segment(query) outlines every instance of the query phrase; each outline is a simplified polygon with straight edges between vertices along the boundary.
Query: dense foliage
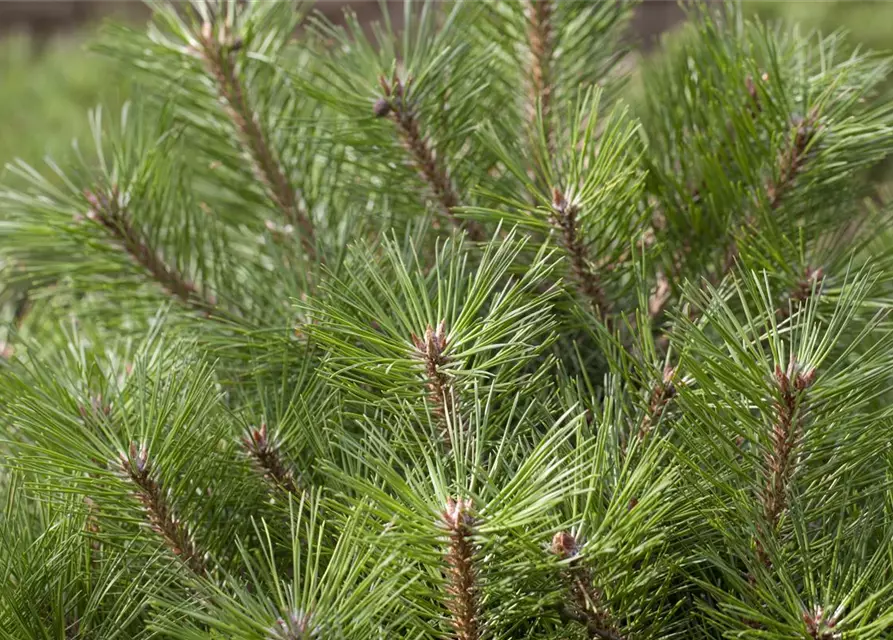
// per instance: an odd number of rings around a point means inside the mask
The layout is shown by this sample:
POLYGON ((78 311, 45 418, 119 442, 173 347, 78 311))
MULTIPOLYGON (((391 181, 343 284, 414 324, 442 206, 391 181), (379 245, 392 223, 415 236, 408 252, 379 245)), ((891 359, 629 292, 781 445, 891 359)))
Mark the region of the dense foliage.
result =
POLYGON ((0 634, 5 638, 237 638, 241 639, 500 638, 718 638, 864 640, 893 635, 893 419, 891 415, 893 251, 888 208, 865 175, 893 146, 892 105, 880 95, 892 60, 879 54, 848 52, 839 35, 805 35, 744 20, 735 5, 695 12, 693 24, 663 57, 639 70, 641 99, 625 104, 627 3, 541 2, 407 3, 400 30, 387 21, 370 32, 353 20, 344 29, 286 3, 196 2, 157 5, 147 32, 112 28, 103 49, 128 66, 144 88, 118 118, 92 114, 95 149, 37 170, 21 162, 11 168, 19 185, 1 192, 4 279, 28 288, 27 304, 18 304, 0 372, 4 511, 0 525, 0 634))

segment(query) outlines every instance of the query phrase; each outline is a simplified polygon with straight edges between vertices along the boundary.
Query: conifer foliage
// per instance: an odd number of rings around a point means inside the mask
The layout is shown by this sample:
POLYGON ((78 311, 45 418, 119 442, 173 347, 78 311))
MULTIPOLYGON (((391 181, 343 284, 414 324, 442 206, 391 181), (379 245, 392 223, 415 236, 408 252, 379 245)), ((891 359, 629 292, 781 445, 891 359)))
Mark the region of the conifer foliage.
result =
POLYGON ((93 113, 94 144, 39 169, 16 164, 17 186, 0 191, 4 279, 29 299, 15 306, 0 370, 3 516, 0 520, 0 637, 12 639, 215 638, 261 640, 410 638, 468 640, 533 638, 855 640, 893 637, 893 414, 893 330, 889 318, 893 261, 888 208, 864 176, 893 146, 893 112, 881 92, 891 59, 848 49, 840 35, 804 34, 744 20, 735 5, 692 10, 692 24, 653 61, 635 61, 624 48, 632 5, 613 1, 407 2, 397 30, 388 15, 370 31, 349 16, 342 27, 287 2, 194 1, 157 5, 146 32, 110 27, 103 49, 131 67, 142 96, 116 119, 93 113))

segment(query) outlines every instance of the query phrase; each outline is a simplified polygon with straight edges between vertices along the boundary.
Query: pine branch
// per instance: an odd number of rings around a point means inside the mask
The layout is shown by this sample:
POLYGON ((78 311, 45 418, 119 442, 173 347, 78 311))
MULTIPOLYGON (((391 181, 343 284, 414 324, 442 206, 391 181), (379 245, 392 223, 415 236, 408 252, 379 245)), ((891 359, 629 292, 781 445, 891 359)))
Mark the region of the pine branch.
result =
POLYGON ((776 311, 776 315, 781 319, 787 319, 795 309, 800 307, 814 295, 818 294, 825 277, 824 270, 820 267, 814 269, 811 267, 806 267, 803 277, 798 280, 794 288, 788 292, 786 301, 776 311))
POLYGON ((817 606, 814 612, 804 611, 802 616, 809 635, 813 640, 838 640, 841 636, 840 632, 836 629, 838 621, 837 615, 833 615, 826 618, 823 607, 817 606))
POLYGON ((806 149, 815 132, 815 125, 818 115, 814 110, 807 118, 800 118, 795 120, 796 128, 789 146, 787 150, 783 152, 779 158, 779 177, 770 181, 765 188, 771 210, 776 210, 781 204, 785 195, 790 191, 798 175, 803 169, 805 162, 805 155, 806 149))
POLYGON ((592 574, 579 563, 579 543, 573 535, 567 532, 558 532, 552 539, 552 552, 562 560, 570 560, 563 577, 568 584, 572 602, 562 602, 558 607, 558 616, 565 622, 575 622, 585 627, 588 637, 603 640, 626 640, 613 623, 603 603, 603 593, 592 584, 592 574))
POLYGON ((552 0, 526 0, 526 10, 528 25, 528 40, 530 48, 531 63, 529 73, 531 88, 529 109, 531 121, 536 122, 538 104, 545 128, 547 147, 551 154, 554 150, 554 132, 550 119, 553 87, 551 70, 554 51, 552 24, 554 8, 552 0))
POLYGON ((140 266, 166 291, 190 308, 207 313, 214 308, 215 302, 207 298, 181 273, 166 263, 156 250, 151 247, 145 235, 131 220, 129 213, 122 204, 122 199, 117 187, 113 187, 110 194, 87 190, 84 194, 90 206, 87 218, 103 226, 129 256, 140 266))
POLYGON ((296 191, 290 183, 281 164, 264 131, 257 115, 251 107, 238 74, 235 56, 241 45, 239 40, 231 42, 223 26, 219 39, 214 38, 211 23, 204 23, 200 40, 201 49, 199 53, 209 73, 215 81, 218 94, 245 148, 246 154, 250 159, 257 179, 263 184, 269 196, 288 222, 299 230, 303 248, 308 258, 315 259, 316 253, 314 242, 315 233, 311 219, 298 200, 296 191))
POLYGON ((143 506, 152 530, 162 537, 168 548, 196 574, 205 575, 207 571, 205 560, 184 524, 177 518, 167 500, 167 494, 162 484, 153 472, 145 446, 138 449, 136 443, 131 443, 129 455, 121 454, 120 461, 123 474, 136 488, 136 496, 143 506))
POLYGON ((262 423, 260 429, 251 429, 248 435, 242 439, 243 446, 257 468, 272 485, 283 489, 299 499, 303 493, 292 471, 281 457, 278 445, 269 439, 266 423, 262 423))
POLYGON ((448 532, 448 549, 445 557, 447 578, 447 607, 451 616, 451 623, 455 633, 456 640, 478 640, 481 636, 480 621, 479 598, 475 560, 475 546, 472 540, 474 520, 470 513, 472 507, 470 500, 450 498, 447 503, 447 507, 442 516, 442 520, 448 532))
POLYGON ((320 629, 313 624, 312 617, 309 613, 292 613, 286 618, 281 618, 276 621, 276 626, 271 630, 268 640, 305 640, 320 637, 320 629))
MULTIPOLYGON (((767 197, 770 210, 775 211, 781 206, 785 197, 793 187, 799 174, 803 171, 806 159, 805 152, 815 133, 815 125, 818 119, 817 111, 812 111, 808 117, 795 119, 796 128, 789 145, 779 156, 777 165, 778 177, 768 181, 765 186, 765 193, 767 197)), ((733 240, 726 252, 722 266, 719 272, 713 280, 714 284, 723 279, 733 268, 740 254, 740 249, 737 240, 733 240)), ((754 216, 749 216, 746 222, 747 227, 755 224, 756 220, 754 216)))
POLYGON ((455 215, 454 209, 461 205, 461 200, 450 178, 448 170, 424 133, 420 117, 412 107, 407 98, 411 77, 405 84, 395 76, 390 82, 382 75, 379 80, 385 96, 378 100, 374 107, 374 112, 377 117, 389 117, 395 123, 401 142, 417 171, 430 190, 437 204, 441 214, 453 227, 465 229, 472 240, 479 241, 484 239, 483 232, 479 225, 470 221, 464 222, 455 215))
POLYGON ((673 382, 676 371, 674 367, 667 365, 664 370, 662 381, 653 387, 649 401, 648 408, 640 423, 637 436, 639 443, 644 442, 651 432, 654 426, 661 418, 668 404, 676 396, 676 388, 673 382))
POLYGON ((448 449, 452 448, 452 443, 449 426, 449 419, 459 419, 455 412, 455 399, 453 386, 450 377, 441 369, 448 364, 448 358, 443 354, 448 347, 445 332, 445 321, 441 321, 435 331, 430 325, 426 329, 424 338, 420 338, 413 333, 411 339, 418 355, 424 363, 430 402, 434 408, 434 412, 443 434, 444 441, 448 449))
MULTIPOLYGON (((803 402, 806 390, 813 384, 816 374, 815 369, 802 372, 792 359, 786 372, 777 365, 774 375, 774 381, 780 396, 773 405, 774 419, 770 436, 770 447, 766 455, 765 466, 765 485, 761 496, 765 521, 769 528, 770 532, 774 532, 786 507, 790 482, 795 470, 795 451, 802 439, 803 427, 803 402)), ((758 544, 758 554, 765 565, 769 562, 764 549, 758 544)))
POLYGON ((561 240, 570 260, 571 273, 579 291, 591 304, 600 318, 604 319, 609 313, 610 308, 599 275, 593 270, 586 246, 580 237, 577 221, 579 206, 572 202, 568 202, 564 194, 558 188, 553 188, 553 213, 550 220, 553 225, 561 234, 561 240))

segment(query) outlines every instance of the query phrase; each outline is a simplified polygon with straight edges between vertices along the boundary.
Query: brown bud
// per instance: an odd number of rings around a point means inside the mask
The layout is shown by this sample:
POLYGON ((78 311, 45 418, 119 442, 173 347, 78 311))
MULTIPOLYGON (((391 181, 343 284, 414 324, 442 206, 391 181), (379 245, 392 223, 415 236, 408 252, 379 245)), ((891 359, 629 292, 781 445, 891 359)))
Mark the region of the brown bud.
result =
POLYGON ((553 537, 551 547, 552 552, 557 556, 562 559, 572 558, 578 554, 579 550, 576 538, 568 532, 557 532, 553 537))
POLYGON ((472 504, 472 500, 461 498, 457 500, 450 498, 447 501, 446 509, 442 515, 443 521, 448 528, 452 530, 470 528, 474 523, 474 519, 471 514, 472 504))
POLYGON ((677 390, 673 381, 675 376, 676 371, 674 367, 667 365, 664 370, 663 375, 664 395, 668 398, 674 398, 677 390))
POLYGON ((816 377, 816 373, 815 369, 810 369, 807 371, 802 373, 798 373, 795 379, 795 386, 799 392, 811 386, 814 382, 816 377))
POLYGON ((567 204, 563 194, 557 187, 553 187, 553 208, 560 212, 564 210, 567 204))
POLYGON ((373 108, 373 112, 376 118, 380 118, 388 116, 391 112, 392 108, 390 101, 385 98, 379 98, 375 103, 373 108))

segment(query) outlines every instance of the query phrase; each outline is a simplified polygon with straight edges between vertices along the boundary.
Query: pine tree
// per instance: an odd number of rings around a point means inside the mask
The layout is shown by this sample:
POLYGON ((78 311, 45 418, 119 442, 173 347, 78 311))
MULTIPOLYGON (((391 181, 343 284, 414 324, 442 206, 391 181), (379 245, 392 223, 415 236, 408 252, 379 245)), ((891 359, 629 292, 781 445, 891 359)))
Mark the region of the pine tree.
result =
POLYGON ((389 16, 369 31, 348 14, 345 27, 286 2, 197 1, 156 5, 147 31, 110 26, 102 49, 133 71, 138 97, 115 119, 92 113, 93 147, 39 169, 14 165, 16 185, 1 192, 4 281, 29 297, 10 311, 10 336, 0 368, 4 510, 0 526, 0 636, 11 639, 237 638, 245 640, 415 638, 470 640, 523 638, 857 640, 893 637, 893 438, 890 209, 865 175, 893 146, 893 111, 881 90, 892 59, 849 49, 840 35, 808 34, 745 20, 736 5, 693 9, 691 25, 652 60, 638 60, 625 48, 632 5, 612 2, 407 2, 399 30, 389 16))

